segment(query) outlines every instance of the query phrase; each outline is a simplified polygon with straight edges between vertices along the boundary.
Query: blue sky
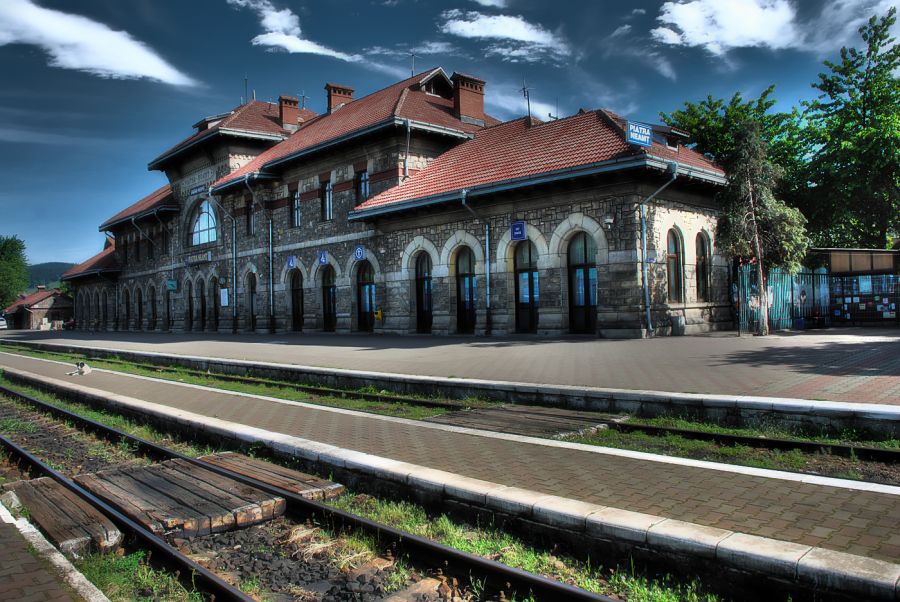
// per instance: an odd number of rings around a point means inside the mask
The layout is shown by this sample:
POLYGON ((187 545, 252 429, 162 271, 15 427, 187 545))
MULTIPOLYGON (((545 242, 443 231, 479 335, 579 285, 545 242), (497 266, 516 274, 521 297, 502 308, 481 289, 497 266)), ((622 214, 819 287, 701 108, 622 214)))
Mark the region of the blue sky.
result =
POLYGON ((7 84, 0 87, 0 163, 4 182, 0 192, 0 234, 24 238, 30 262, 82 261, 103 247, 99 223, 166 182, 163 174, 146 170, 149 160, 191 133, 191 125, 203 116, 229 110, 241 102, 245 74, 260 100, 305 92, 310 109, 323 111, 327 80, 352 86, 359 97, 409 75, 413 51, 418 72, 433 65, 485 78, 487 111, 500 118, 514 118, 526 112, 520 88, 527 80, 535 116, 569 115, 581 108, 610 108, 637 120, 658 121, 658 113, 707 96, 756 95, 772 83, 781 109, 813 96, 811 87, 826 58, 835 59, 841 45, 858 45, 857 29, 872 13, 884 14, 893 0, 686 0, 642 2, 615 1, 463 0, 441 2, 421 0, 123 0, 1 0, 0 5, 0 67, 7 84))

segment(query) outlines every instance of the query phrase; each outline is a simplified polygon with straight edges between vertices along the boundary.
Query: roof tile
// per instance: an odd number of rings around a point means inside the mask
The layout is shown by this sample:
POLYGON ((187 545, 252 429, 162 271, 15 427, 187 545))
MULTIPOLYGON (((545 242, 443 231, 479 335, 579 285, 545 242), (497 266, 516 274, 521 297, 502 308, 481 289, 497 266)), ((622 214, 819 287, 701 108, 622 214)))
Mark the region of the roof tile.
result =
POLYGON ((115 215, 104 222, 99 229, 103 231, 116 223, 134 216, 159 207, 168 206, 177 207, 172 193, 171 184, 166 184, 115 215))
POLYGON ((115 252, 116 248, 114 239, 107 237, 107 242, 104 249, 99 253, 78 265, 74 266, 62 274, 61 279, 70 279, 87 272, 100 271, 113 271, 120 268, 118 258, 115 252))

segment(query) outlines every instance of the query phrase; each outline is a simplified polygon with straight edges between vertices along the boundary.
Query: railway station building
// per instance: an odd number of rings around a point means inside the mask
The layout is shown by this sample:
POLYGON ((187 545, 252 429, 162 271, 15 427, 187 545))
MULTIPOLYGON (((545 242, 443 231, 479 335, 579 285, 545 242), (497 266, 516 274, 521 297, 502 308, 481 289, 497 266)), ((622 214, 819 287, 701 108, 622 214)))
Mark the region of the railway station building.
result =
POLYGON ((726 181, 722 169, 680 143, 685 133, 662 126, 650 126, 646 146, 629 142, 627 120, 607 110, 582 110, 572 116, 542 123, 528 116, 502 123, 484 112, 484 80, 435 68, 357 99, 351 86, 326 84, 327 111, 319 116, 300 106, 296 98, 282 96, 277 104, 254 101, 197 122, 194 134, 150 162, 150 169, 164 171, 169 183, 111 217, 99 227, 110 236, 104 251, 63 275, 75 290, 76 318, 80 328, 190 332, 352 332, 448 334, 579 333, 609 337, 631 337, 732 328, 727 259, 715 247, 716 192, 726 181))

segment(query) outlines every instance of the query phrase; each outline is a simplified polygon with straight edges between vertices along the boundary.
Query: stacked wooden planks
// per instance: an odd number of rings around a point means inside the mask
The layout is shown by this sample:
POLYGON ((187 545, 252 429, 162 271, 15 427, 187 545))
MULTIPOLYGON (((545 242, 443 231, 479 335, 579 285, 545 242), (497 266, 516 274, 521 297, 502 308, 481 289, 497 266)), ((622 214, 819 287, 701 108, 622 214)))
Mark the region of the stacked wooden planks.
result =
POLYGON ((103 514, 80 497, 49 477, 42 477, 37 479, 17 482, 11 485, 18 502, 26 508, 31 518, 64 554, 72 558, 79 558, 91 552, 111 552, 118 548, 123 536, 117 527, 103 514))
POLYGON ((201 457, 198 459, 211 464, 223 468, 299 495, 304 498, 314 500, 329 499, 340 495, 345 489, 343 485, 295 470, 232 452, 224 452, 201 457))
POLYGON ((219 532, 247 526, 272 519, 283 514, 286 506, 284 499, 225 477, 180 459, 176 459, 148 466, 136 467, 123 467, 75 477, 77 482, 156 534, 183 537, 219 532))

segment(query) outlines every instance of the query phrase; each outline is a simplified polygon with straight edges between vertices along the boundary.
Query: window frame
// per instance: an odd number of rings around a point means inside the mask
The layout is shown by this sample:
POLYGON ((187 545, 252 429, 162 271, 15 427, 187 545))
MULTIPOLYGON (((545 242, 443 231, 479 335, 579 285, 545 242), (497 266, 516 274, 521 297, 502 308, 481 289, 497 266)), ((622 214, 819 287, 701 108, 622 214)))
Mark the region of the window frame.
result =
POLYGON ((248 237, 254 236, 256 233, 256 218, 252 199, 247 202, 246 207, 246 213, 245 232, 248 237))
POLYGON ((333 191, 332 181, 328 180, 321 183, 319 196, 320 200, 320 221, 332 221, 334 218, 333 191))
POLYGON ((710 302, 710 269, 711 253, 709 237, 702 231, 697 234, 695 239, 696 253, 695 268, 696 290, 697 298, 698 302, 710 302))
POLYGON ((207 199, 203 199, 195 208, 191 222, 190 235, 190 246, 194 247, 216 242, 218 239, 218 221, 211 203, 207 199), (200 224, 200 220, 203 215, 207 215, 207 221, 204 228, 197 228, 200 224), (202 234, 206 234, 206 240, 202 240, 202 234))
POLYGON ((301 194, 298 188, 292 195, 291 210, 291 228, 297 228, 301 227, 302 212, 301 199, 301 194))
POLYGON ((666 242, 666 264, 667 286, 667 299, 669 304, 684 304, 684 251, 683 240, 677 229, 673 227, 667 231, 666 242), (672 237, 675 242, 675 248, 674 252, 671 251, 669 242, 672 237), (673 275, 678 277, 673 279, 673 275))
POLYGON ((356 173, 356 204, 358 205, 366 201, 371 196, 371 185, 368 170, 363 170, 356 173))

